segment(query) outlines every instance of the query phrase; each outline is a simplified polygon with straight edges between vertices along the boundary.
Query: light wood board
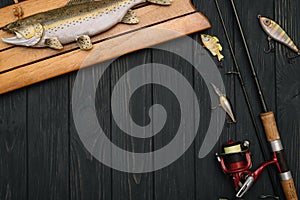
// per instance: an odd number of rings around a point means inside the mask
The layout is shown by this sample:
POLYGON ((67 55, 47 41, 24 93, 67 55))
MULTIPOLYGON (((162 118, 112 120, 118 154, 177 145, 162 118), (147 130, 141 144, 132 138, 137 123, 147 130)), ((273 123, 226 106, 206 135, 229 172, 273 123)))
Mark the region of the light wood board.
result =
MULTIPOLYGON (((174 0, 171 6, 162 6, 149 4, 135 8, 137 15, 140 20, 139 24, 133 25, 119 24, 111 29, 91 38, 94 45, 92 51, 83 51, 78 48, 75 42, 64 46, 63 50, 55 50, 47 48, 32 48, 8 45, 0 41, 0 94, 4 93, 73 71, 129 53, 134 51, 148 47, 177 38, 181 36, 189 34, 210 28, 210 24, 205 16, 195 10, 189 0, 174 0)), ((67 0, 50 1, 29 0, 18 4, 23 8, 25 14, 24 17, 43 11, 63 6, 67 0)), ((10 6, 0 9, 0 26, 1 27, 10 22, 16 20, 12 13, 13 6, 10 6)), ((0 37, 9 37, 8 33, 0 31, 0 37)))

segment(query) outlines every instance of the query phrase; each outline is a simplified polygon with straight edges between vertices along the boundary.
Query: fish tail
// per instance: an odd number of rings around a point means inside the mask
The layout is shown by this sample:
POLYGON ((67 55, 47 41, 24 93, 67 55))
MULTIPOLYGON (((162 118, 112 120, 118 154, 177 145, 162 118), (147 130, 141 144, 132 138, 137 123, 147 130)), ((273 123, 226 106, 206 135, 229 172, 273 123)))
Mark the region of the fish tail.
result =
POLYGON ((221 61, 224 57, 219 51, 217 54, 217 56, 219 61, 221 61))

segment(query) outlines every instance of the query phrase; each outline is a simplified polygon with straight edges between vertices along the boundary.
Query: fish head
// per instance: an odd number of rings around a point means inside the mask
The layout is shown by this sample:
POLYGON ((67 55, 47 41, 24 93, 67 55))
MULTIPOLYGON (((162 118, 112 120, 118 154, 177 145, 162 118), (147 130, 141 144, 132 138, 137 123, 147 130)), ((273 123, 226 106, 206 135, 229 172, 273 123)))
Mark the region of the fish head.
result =
POLYGON ((17 20, 17 21, 10 23, 0 29, 2 30, 9 33, 15 34, 15 36, 10 38, 2 38, 3 42, 15 45, 30 46, 37 44, 40 40, 43 34, 43 26, 39 23, 30 23, 30 21, 26 20, 17 20))
POLYGON ((266 27, 270 27, 268 28, 272 27, 274 22, 270 19, 266 17, 261 16, 259 15, 258 17, 260 22, 262 26, 266 27))
POLYGON ((211 40, 211 36, 206 34, 201 34, 201 39, 203 43, 210 42, 211 40))

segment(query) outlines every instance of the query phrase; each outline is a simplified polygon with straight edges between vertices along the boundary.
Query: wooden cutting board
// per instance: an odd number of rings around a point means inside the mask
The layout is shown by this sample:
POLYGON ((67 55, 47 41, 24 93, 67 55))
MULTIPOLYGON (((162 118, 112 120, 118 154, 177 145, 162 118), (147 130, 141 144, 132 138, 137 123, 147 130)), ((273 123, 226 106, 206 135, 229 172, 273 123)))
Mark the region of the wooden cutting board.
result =
MULTIPOLYGON (((55 50, 47 48, 32 48, 9 45, 0 41, 0 94, 5 93, 23 87, 76 70, 123 55, 130 52, 145 48, 189 34, 210 28, 210 24, 205 16, 195 10, 189 0, 174 0, 171 6, 163 6, 148 4, 134 8, 137 15, 141 22, 136 25, 119 24, 107 31, 96 36, 92 37, 93 49, 89 51, 83 51, 78 48, 75 42, 64 46, 62 50, 55 50)), ((50 0, 28 0, 18 4, 24 11, 24 17, 40 12, 64 6, 68 0, 58 0, 54 1, 50 0)), ((12 13, 13 8, 17 5, 0 8, 0 27, 16 20, 12 13)), ((0 37, 11 37, 11 35, 0 30, 0 37)))

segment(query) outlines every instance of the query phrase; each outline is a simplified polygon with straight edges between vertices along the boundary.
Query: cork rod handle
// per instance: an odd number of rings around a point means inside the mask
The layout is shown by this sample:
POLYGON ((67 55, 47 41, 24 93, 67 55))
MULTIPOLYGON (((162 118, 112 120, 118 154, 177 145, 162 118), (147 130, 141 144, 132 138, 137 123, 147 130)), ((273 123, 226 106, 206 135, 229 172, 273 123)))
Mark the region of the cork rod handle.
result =
POLYGON ((264 128, 265 132, 268 142, 273 142, 271 141, 279 140, 280 138, 279 132, 277 126, 275 119, 274 114, 273 112, 266 112, 268 113, 263 113, 260 115, 264 128))
POLYGON ((286 180, 282 180, 281 183, 282 188, 284 192, 285 196, 287 200, 298 200, 298 199, 295 186, 293 179, 294 178, 289 178, 291 179, 284 181, 286 180))
POLYGON ((267 140, 271 145, 273 152, 275 152, 278 160, 278 165, 280 166, 279 173, 281 180, 281 185, 283 189, 285 196, 287 200, 298 200, 298 199, 294 182, 289 168, 287 163, 286 158, 282 144, 280 139, 280 135, 277 126, 275 118, 273 112, 266 112, 268 113, 263 113, 260 115, 264 128, 267 140))

